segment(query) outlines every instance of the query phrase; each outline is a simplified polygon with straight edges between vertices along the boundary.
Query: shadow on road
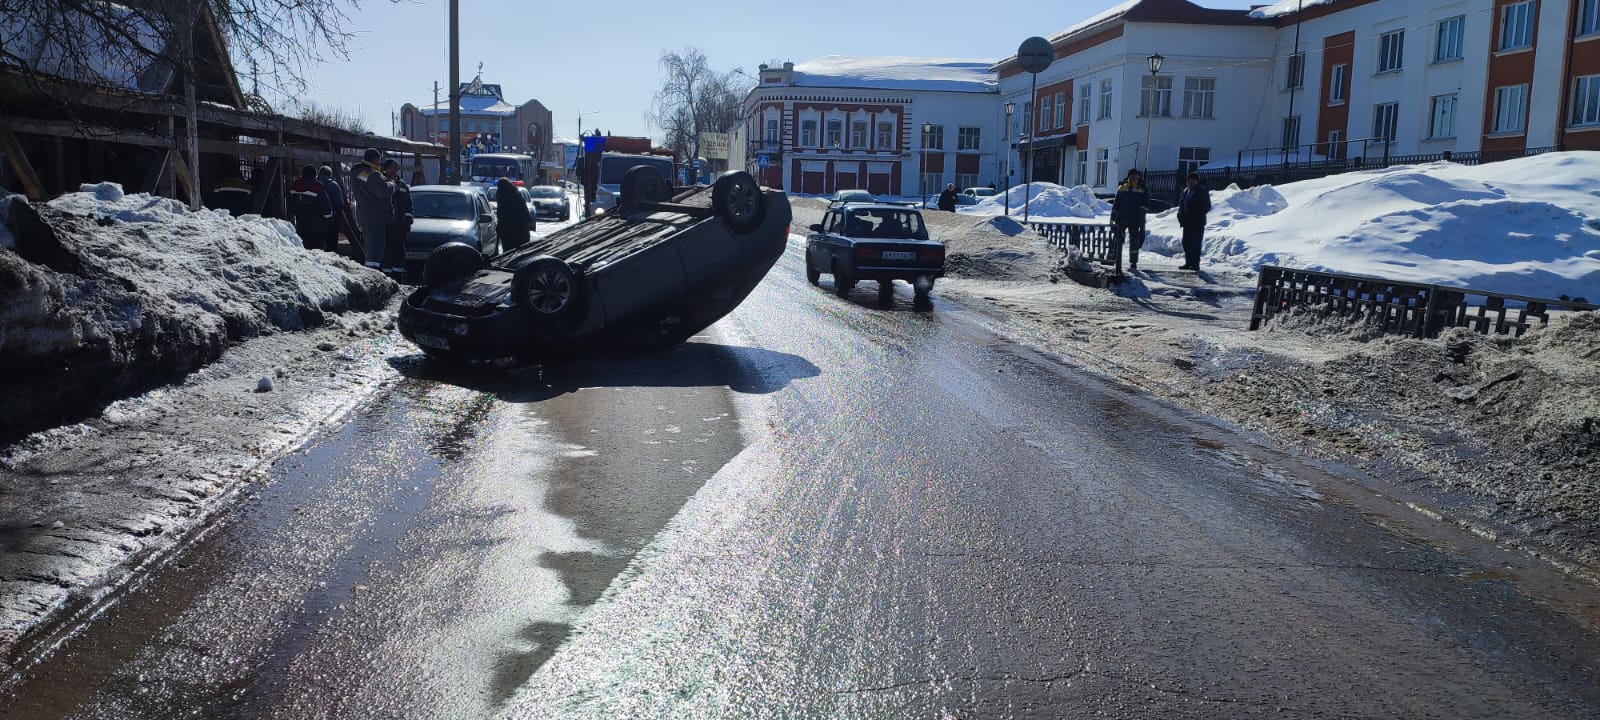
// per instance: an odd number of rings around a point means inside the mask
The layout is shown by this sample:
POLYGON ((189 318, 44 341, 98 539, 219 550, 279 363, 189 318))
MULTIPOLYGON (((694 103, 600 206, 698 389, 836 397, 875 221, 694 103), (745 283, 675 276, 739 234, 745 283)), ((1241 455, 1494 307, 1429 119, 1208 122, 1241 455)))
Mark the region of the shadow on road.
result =
POLYGON ((493 394, 502 401, 514 403, 538 402, 589 387, 724 387, 741 394, 770 394, 783 389, 795 380, 819 377, 821 369, 801 356, 757 348, 697 342, 690 342, 665 350, 620 354, 601 355, 549 365, 505 370, 483 367, 458 367, 431 361, 420 354, 390 357, 389 362, 405 377, 454 385, 493 394))

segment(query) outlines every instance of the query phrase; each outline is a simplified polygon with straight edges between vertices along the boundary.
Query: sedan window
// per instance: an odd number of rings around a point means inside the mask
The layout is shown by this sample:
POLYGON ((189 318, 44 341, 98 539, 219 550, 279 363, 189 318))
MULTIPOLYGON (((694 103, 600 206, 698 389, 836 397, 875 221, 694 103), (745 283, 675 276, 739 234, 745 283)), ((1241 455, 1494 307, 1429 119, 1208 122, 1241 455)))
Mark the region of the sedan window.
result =
POLYGON ((413 194, 412 200, 414 217, 421 219, 431 218, 460 220, 473 219, 473 211, 474 204, 468 196, 460 193, 421 192, 413 194))
POLYGON ((882 208, 851 210, 845 234, 855 237, 885 238, 892 239, 927 239, 927 234, 919 213, 908 211, 882 208))

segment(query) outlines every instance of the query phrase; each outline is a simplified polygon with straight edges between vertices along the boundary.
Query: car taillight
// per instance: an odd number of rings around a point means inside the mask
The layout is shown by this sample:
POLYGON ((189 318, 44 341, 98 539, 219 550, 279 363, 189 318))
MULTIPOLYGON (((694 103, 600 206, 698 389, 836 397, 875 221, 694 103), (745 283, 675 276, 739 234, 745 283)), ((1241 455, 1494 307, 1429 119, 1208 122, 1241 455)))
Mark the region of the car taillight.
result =
POLYGON ((922 249, 919 254, 920 259, 925 262, 943 262, 946 251, 942 248, 922 249))
POLYGON ((881 251, 875 248, 857 247, 854 253, 854 257, 858 259, 869 259, 876 258, 881 256, 881 251))
POLYGON ((513 186, 521 187, 524 185, 524 181, 520 180, 516 180, 512 181, 513 186))

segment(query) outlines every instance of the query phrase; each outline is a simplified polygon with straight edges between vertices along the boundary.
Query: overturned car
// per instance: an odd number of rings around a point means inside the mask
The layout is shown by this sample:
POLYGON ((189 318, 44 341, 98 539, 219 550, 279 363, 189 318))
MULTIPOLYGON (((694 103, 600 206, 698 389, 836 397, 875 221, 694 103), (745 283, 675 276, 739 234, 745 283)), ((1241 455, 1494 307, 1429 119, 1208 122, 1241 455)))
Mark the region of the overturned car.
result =
POLYGON ((452 243, 434 250, 424 268, 424 286, 405 299, 399 311, 399 331, 429 356, 450 361, 510 363, 543 362, 600 350, 658 348, 683 342, 734 310, 763 279, 786 249, 791 213, 786 194, 762 189, 748 173, 731 173, 709 187, 674 188, 652 167, 636 167, 624 178, 615 210, 559 231, 488 262, 470 246, 452 243))

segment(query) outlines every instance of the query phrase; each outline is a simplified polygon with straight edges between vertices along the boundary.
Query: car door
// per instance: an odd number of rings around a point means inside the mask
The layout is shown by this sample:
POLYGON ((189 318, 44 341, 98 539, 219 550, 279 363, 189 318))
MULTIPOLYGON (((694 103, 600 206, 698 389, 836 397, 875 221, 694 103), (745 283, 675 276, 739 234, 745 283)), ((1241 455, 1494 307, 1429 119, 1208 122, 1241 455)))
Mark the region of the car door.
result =
POLYGON ((478 215, 477 231, 481 249, 486 256, 498 255, 501 251, 496 224, 492 221, 493 213, 487 202, 482 195, 475 195, 475 205, 478 215), (488 222, 481 222, 485 216, 492 219, 488 222))
POLYGON ((829 268, 832 255, 828 243, 829 234, 836 223, 838 212, 834 210, 827 211, 820 226, 820 231, 813 231, 808 235, 807 250, 809 261, 812 267, 825 271, 829 268))

